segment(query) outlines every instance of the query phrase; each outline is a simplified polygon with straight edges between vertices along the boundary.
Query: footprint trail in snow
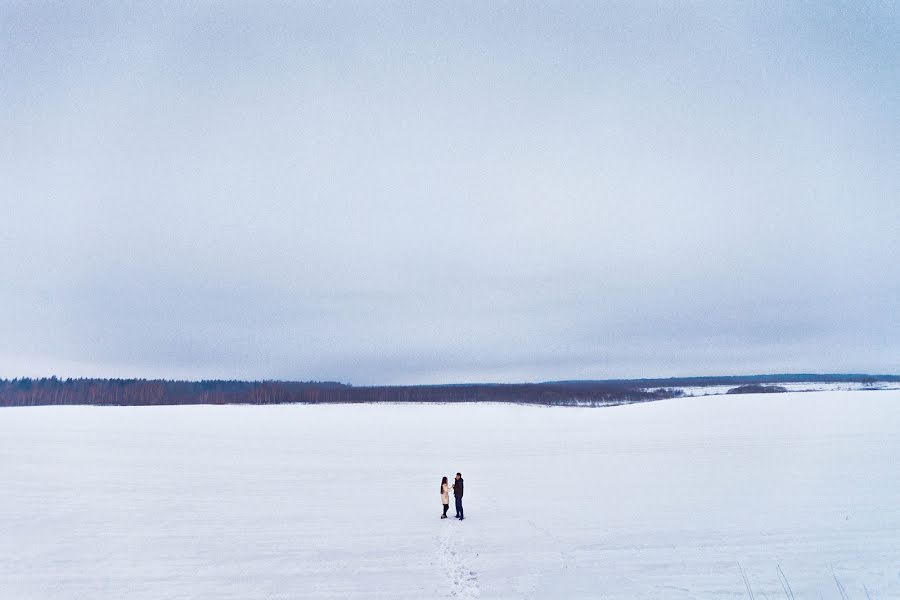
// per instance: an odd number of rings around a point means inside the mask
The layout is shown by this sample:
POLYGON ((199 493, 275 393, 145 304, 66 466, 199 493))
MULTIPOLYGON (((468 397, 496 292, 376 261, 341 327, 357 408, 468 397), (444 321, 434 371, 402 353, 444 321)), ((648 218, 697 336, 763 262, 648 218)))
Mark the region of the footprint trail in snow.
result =
POLYGON ((448 586, 447 597, 459 599, 475 599, 480 597, 477 574, 471 567, 471 553, 464 549, 464 538, 461 530, 462 524, 452 523, 442 523, 443 528, 438 545, 439 562, 444 569, 448 580, 448 586))

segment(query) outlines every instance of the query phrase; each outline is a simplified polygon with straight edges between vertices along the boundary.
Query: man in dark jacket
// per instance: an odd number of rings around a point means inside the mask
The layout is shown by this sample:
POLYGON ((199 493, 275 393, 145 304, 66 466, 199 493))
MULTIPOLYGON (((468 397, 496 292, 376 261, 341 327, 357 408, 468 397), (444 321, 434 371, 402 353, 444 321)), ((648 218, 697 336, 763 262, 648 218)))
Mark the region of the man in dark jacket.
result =
POLYGON ((464 520, 464 515, 462 501, 464 488, 464 484, 461 473, 457 473, 453 487, 454 491, 456 510, 457 512, 456 517, 460 520, 464 520))

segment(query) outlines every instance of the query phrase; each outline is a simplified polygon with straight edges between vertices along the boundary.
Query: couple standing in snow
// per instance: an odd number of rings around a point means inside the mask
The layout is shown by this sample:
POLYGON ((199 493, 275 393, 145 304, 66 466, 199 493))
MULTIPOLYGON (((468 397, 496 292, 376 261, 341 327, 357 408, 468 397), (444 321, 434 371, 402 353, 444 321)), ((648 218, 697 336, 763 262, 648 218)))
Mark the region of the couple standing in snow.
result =
MULTIPOLYGON (((464 516, 462 503, 464 483, 460 472, 456 474, 455 482, 452 487, 455 498, 456 512, 456 517, 460 520, 464 520, 464 516)), ((441 519, 447 518, 447 513, 449 506, 449 494, 450 486, 448 483, 448 479, 446 476, 442 478, 440 489, 441 498, 443 505, 443 512, 441 519)))

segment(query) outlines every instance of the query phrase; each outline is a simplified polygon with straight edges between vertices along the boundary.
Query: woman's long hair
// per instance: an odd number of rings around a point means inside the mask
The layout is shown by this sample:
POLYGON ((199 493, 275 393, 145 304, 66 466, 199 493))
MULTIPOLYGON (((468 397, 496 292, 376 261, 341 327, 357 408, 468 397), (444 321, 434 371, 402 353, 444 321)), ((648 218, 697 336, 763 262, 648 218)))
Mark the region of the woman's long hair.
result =
POLYGON ((444 489, 443 490, 443 485, 448 483, 448 479, 445 475, 442 479, 441 483, 440 492, 443 493, 444 489))

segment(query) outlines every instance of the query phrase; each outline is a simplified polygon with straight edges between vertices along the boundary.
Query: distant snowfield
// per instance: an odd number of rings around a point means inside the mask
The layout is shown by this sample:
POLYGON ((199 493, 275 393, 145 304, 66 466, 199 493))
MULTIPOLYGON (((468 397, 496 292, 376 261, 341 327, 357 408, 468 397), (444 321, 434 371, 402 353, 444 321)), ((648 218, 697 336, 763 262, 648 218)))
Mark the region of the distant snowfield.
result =
MULTIPOLYGON (((870 383, 852 382, 836 382, 832 383, 810 382, 789 382, 763 383, 759 385, 781 387, 791 392, 832 391, 894 390, 900 390, 900 382, 875 381, 870 383)), ((675 386, 674 389, 680 389, 687 396, 702 396, 726 394, 730 390, 742 384, 732 384, 728 385, 704 386, 675 386)), ((673 389, 653 387, 648 390, 673 389)))
POLYGON ((840 585, 849 598, 900 598, 900 391, 826 392, 697 397, 599 409, 500 405, 200 406, 183 407, 53 407, 0 409, 0 599, 239 599, 616 598, 750 598, 785 598, 788 584, 795 598, 841 598, 840 585), (440 520, 439 479, 460 470, 464 474, 466 521, 440 520))

